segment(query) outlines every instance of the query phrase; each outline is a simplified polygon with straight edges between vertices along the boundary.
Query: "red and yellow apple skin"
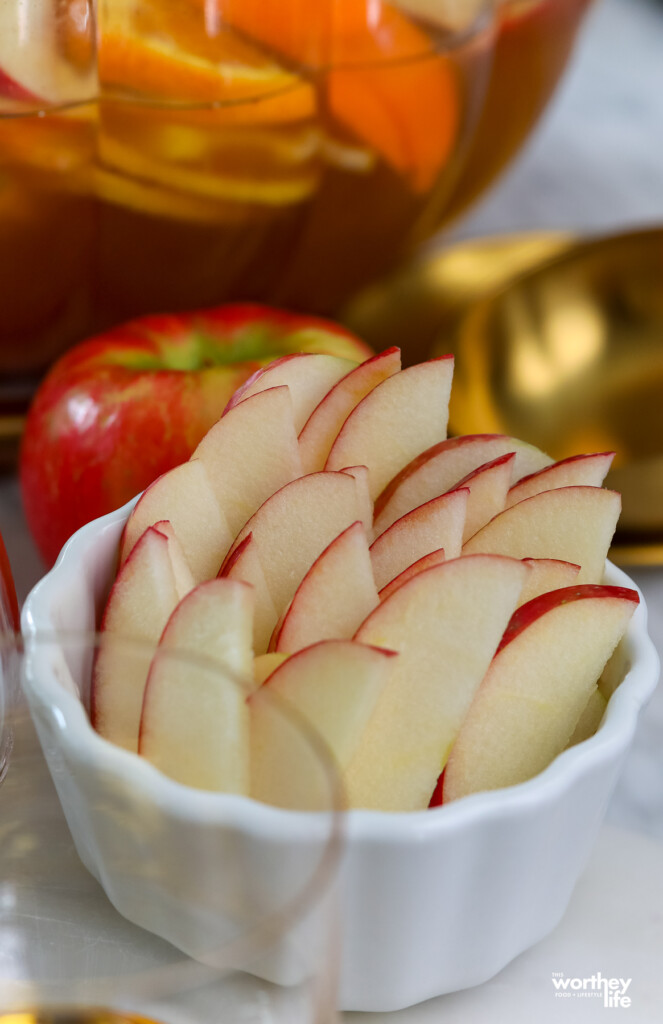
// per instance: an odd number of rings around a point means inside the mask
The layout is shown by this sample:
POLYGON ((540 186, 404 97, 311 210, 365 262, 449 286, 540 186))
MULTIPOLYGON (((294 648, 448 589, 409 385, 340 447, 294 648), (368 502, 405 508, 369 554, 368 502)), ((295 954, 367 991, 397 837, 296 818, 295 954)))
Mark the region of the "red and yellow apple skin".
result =
POLYGON ((188 459, 206 432, 221 415, 235 390, 260 367, 281 356, 295 352, 322 352, 362 362, 373 352, 346 329, 327 321, 252 304, 233 304, 210 310, 140 318, 77 345, 56 362, 38 389, 28 414, 20 457, 20 479, 25 512, 32 535, 46 563, 52 565, 67 537, 84 524, 119 507, 169 469, 188 459))

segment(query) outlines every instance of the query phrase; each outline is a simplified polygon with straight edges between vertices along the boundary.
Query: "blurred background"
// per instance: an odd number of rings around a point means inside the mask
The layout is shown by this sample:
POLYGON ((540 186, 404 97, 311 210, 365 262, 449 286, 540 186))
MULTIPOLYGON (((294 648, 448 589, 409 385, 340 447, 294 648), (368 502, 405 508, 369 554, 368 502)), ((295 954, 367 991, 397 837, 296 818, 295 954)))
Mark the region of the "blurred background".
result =
POLYGON ((566 73, 549 108, 517 160, 483 201, 447 235, 445 241, 496 233, 540 229, 600 232, 663 223, 663 4, 658 0, 597 0, 590 11, 566 73))

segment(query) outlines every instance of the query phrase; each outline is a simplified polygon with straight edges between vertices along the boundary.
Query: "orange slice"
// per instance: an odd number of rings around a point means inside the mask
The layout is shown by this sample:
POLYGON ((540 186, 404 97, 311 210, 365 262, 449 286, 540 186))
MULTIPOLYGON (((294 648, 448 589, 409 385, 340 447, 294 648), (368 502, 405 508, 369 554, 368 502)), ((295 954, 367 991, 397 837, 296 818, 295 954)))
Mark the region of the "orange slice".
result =
POLYGON ((310 84, 293 72, 285 69, 253 45, 242 40, 231 29, 220 29, 213 37, 207 33, 201 12, 177 0, 164 0, 159 4, 144 3, 134 8, 121 3, 108 5, 108 14, 99 27, 98 68, 100 81, 105 88, 124 90, 148 98, 185 103, 211 103, 223 105, 219 113, 223 121, 286 121, 308 117, 315 111, 315 94, 310 84))
MULTIPOLYGON (((420 192, 431 187, 450 156, 458 133, 460 90, 451 60, 436 51, 432 37, 391 4, 364 0, 256 0, 216 0, 225 22, 295 65, 324 72, 326 106, 334 119, 360 140, 373 147, 420 192)), ((194 4, 208 4, 210 0, 189 0, 194 4)))
POLYGON ((295 173, 279 178, 261 178, 244 175, 231 176, 198 169, 194 166, 174 163, 129 146, 107 136, 100 138, 99 155, 105 165, 148 182, 155 182, 183 192, 215 199, 275 206, 280 206, 302 201, 314 191, 319 181, 319 173, 315 167, 305 166, 295 173))

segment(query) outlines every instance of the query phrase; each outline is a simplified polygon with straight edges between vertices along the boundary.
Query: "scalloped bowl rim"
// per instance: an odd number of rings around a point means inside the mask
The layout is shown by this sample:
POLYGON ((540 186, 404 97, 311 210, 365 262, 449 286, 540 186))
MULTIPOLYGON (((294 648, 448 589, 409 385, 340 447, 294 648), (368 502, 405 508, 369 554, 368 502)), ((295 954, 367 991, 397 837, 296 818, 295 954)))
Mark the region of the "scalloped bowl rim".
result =
MULTIPOLYGON (((62 578, 76 576, 82 550, 93 550, 100 532, 125 520, 139 496, 135 497, 124 506, 81 527, 65 544, 53 568, 31 589, 22 611, 22 631, 26 641, 24 687, 49 708, 70 755, 80 762, 92 763, 105 774, 122 777, 157 806, 167 807, 170 813, 181 819, 231 822, 254 833, 281 831, 286 827, 291 838, 302 829, 305 835, 316 816, 269 806, 248 797, 196 790, 170 779, 145 760, 105 740, 93 728, 80 699, 64 689, 54 677, 38 678, 34 674, 35 660, 28 639, 43 631, 53 632, 53 626, 45 620, 50 609, 49 596, 62 578)), ((608 581, 637 590, 641 600, 624 637, 628 652, 628 669, 611 697, 601 725, 593 736, 561 753, 545 770, 526 782, 505 788, 474 794, 438 808, 399 813, 368 810, 347 811, 347 836, 353 840, 410 843, 473 825, 480 820, 524 813, 530 805, 551 802, 572 786, 582 774, 627 749, 635 731, 638 715, 653 693, 658 681, 659 656, 647 632, 647 611, 642 594, 630 577, 607 561, 608 581)))

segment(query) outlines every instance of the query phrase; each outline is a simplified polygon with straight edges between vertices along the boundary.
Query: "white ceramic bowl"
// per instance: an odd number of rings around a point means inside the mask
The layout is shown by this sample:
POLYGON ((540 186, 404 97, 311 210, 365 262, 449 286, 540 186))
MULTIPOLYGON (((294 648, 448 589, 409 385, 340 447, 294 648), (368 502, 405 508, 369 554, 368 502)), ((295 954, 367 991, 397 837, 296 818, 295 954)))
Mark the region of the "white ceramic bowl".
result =
MULTIPOLYGON (((636 727, 638 714, 656 687, 659 660, 646 631, 646 608, 641 602, 613 664, 616 687, 597 735, 563 753, 542 774, 522 785, 469 797, 440 808, 415 813, 349 812, 343 872, 343 943, 340 1006, 347 1010, 390 1011, 485 981, 557 926, 587 859, 636 727)), ((138 913, 121 878, 108 877, 106 866, 113 863, 112 845, 126 841, 122 834, 95 821, 95 793, 113 791, 115 804, 134 840, 140 841, 146 802, 158 806, 166 833, 195 825, 202 840, 227 821, 251 837, 265 856, 291 839, 293 863, 306 828, 295 814, 264 807, 248 799, 214 794, 196 794, 169 780, 137 756, 113 747, 94 733, 79 701, 33 656, 27 656, 24 684, 39 735, 79 852, 86 866, 98 877, 117 908, 138 923, 186 949, 186 904, 171 913, 143 899, 138 913)), ((132 504, 86 526, 69 540, 54 569, 31 591, 23 611, 23 632, 94 629, 115 565, 117 542, 132 504)), ((606 582, 634 587, 626 575, 608 563, 606 582)), ((181 887, 181 879, 172 877, 172 892, 181 887)))

